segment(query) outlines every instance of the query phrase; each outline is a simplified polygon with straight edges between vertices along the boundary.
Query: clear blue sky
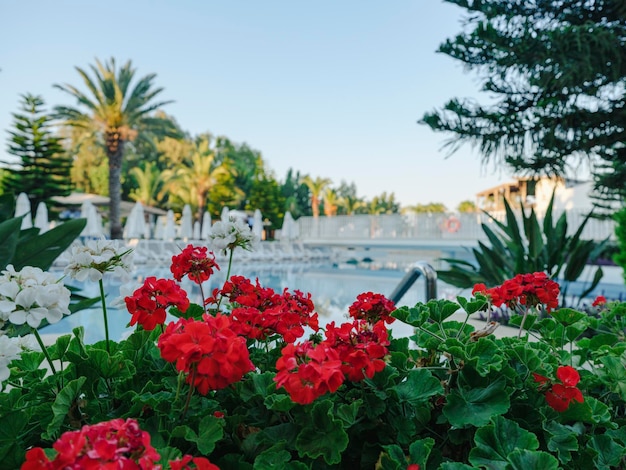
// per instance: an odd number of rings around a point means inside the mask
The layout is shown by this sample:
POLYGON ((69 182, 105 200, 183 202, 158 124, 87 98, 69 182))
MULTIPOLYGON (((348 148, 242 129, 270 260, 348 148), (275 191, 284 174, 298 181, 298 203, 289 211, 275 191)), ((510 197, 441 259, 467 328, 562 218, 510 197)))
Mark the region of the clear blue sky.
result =
POLYGON ((0 2, 0 153, 4 156, 11 113, 17 111, 20 93, 41 94, 48 105, 74 104, 69 96, 52 88, 54 83, 69 83, 84 88, 74 66, 86 68, 97 58, 115 57, 119 63, 131 59, 139 76, 157 73, 156 85, 166 88, 161 97, 176 101, 163 109, 175 117, 183 129, 195 134, 208 131, 259 150, 278 179, 283 180, 289 167, 310 175, 330 178, 336 186, 343 180, 356 183, 359 196, 370 198, 385 191, 394 193, 403 205, 443 201, 452 210, 462 200, 473 199, 476 192, 510 179, 509 174, 481 167, 479 155, 467 146, 446 160, 442 147, 445 137, 416 122, 425 114, 454 97, 480 97, 478 79, 448 57, 435 52, 439 44, 461 31, 462 10, 438 0, 398 0, 393 2, 354 0, 303 2, 286 1, 182 1, 148 0, 102 1, 66 0, 44 1, 23 0, 0 2))

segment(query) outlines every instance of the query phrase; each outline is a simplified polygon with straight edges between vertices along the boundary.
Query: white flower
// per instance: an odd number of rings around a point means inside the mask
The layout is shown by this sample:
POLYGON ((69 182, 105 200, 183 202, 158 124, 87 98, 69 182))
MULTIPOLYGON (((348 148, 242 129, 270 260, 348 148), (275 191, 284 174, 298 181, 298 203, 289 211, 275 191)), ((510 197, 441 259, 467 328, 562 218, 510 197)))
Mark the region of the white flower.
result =
POLYGON ((238 247, 251 251, 259 241, 257 236, 253 233, 248 225, 240 219, 236 218, 232 218, 227 222, 219 221, 212 225, 209 235, 211 241, 212 247, 215 251, 221 250, 225 254, 228 249, 233 250, 238 247))
POLYGON ((12 360, 19 358, 22 350, 18 341, 18 338, 11 338, 5 335, 0 335, 0 383, 8 379, 10 375, 10 371, 8 366, 12 360))
POLYGON ((16 272, 13 266, 9 265, 0 277, 0 324, 9 321, 14 324, 19 325, 26 323, 36 329, 44 319, 51 323, 56 323, 65 315, 69 314, 70 292, 66 287, 59 283, 53 275, 34 267, 24 267, 20 272, 16 272))
POLYGON ((88 241, 86 245, 76 245, 72 247, 69 263, 64 272, 79 281, 84 281, 88 279, 91 281, 97 281, 101 280, 104 272, 112 272, 126 281, 132 271, 132 251, 124 246, 120 246, 117 240, 107 240, 103 238, 101 239, 88 241))

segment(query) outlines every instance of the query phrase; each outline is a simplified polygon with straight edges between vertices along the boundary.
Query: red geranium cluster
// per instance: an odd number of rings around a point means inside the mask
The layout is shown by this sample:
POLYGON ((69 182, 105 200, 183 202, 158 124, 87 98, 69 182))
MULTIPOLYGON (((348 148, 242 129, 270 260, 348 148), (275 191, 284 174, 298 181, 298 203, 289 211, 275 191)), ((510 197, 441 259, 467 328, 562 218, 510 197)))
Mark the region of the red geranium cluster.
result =
POLYGON ((334 392, 341 386, 344 380, 344 375, 341 369, 342 363, 336 350, 325 343, 314 346, 312 342, 307 341, 299 345, 289 344, 282 350, 282 355, 276 363, 277 373, 274 379, 278 387, 283 386, 287 391, 294 402, 301 404, 310 404, 318 397, 328 392, 334 392))
POLYGON ((164 324, 166 317, 166 309, 173 306, 184 312, 188 309, 190 302, 185 291, 172 280, 158 279, 154 276, 146 278, 143 286, 136 290, 131 297, 126 297, 125 302, 128 310, 132 317, 130 323, 131 326, 139 323, 145 330, 152 330, 159 324, 164 324))
POLYGON ((551 310, 558 307, 558 298, 560 291, 558 283, 549 279, 545 272, 536 272, 527 274, 518 274, 514 278, 505 281, 502 285, 487 289, 485 284, 475 284, 472 294, 479 292, 487 295, 490 297, 492 305, 499 307, 504 304, 510 307, 514 307, 518 304, 534 307, 540 304, 544 305, 547 311, 551 310))
POLYGON ((584 400, 582 393, 576 386, 580 380, 579 373, 573 368, 569 366, 559 366, 556 374, 561 383, 556 383, 552 384, 549 378, 533 373, 534 380, 540 384, 540 389, 548 389, 545 391, 546 403, 558 412, 564 412, 569 406, 572 400, 582 403, 584 400))
POLYGON ((218 294, 227 297, 235 306, 232 310, 233 328, 239 335, 256 340, 264 340, 275 334, 280 334, 287 343, 293 342, 304 335, 304 327, 308 326, 315 331, 319 330, 318 319, 310 294, 305 295, 297 290, 291 293, 286 290, 281 294, 277 294, 273 289, 260 287, 258 278, 254 286, 249 279, 241 276, 234 276, 225 283, 223 289, 214 291, 214 297, 208 301, 215 302, 218 294))
POLYGON ((363 319, 373 324, 381 320, 385 321, 387 324, 391 324, 395 319, 389 315, 396 309, 394 302, 388 299, 381 294, 377 294, 370 292, 366 292, 357 296, 357 300, 349 307, 349 313, 352 318, 357 319, 363 319))
POLYGON ((202 321, 181 318, 176 323, 170 323, 159 339, 158 346, 161 351, 161 355, 166 361, 174 363, 177 370, 187 373, 187 382, 196 388, 202 395, 206 395, 209 390, 218 390, 238 381, 248 372, 254 369, 244 338, 238 336, 232 327, 231 319, 227 316, 219 314, 214 317, 205 313, 202 321))
POLYGON ((26 454, 26 460, 20 469, 25 470, 86 469, 84 470, 109 468, 134 470, 159 469, 158 463, 160 456, 150 444, 150 435, 146 432, 141 430, 136 420, 132 419, 124 420, 120 418, 92 425, 87 425, 78 431, 70 431, 65 433, 52 445, 58 453, 51 462, 41 447, 36 447, 29 450, 26 454))
POLYGON ((333 392, 340 387, 346 378, 352 381, 359 381, 365 378, 372 378, 376 372, 380 372, 386 365, 384 359, 387 355, 389 342, 387 330, 383 319, 373 323, 363 319, 356 319, 349 323, 345 323, 336 328, 334 321, 326 326, 326 339, 316 346, 309 341, 297 345, 290 344, 283 348, 281 358, 276 362, 277 373, 274 379, 278 387, 284 386, 294 403, 308 404, 327 392, 333 392))
POLYGON ((200 284, 208 279, 213 273, 215 268, 219 270, 219 266, 215 261, 215 256, 213 252, 207 253, 207 247, 202 246, 196 247, 190 244, 178 255, 172 257, 171 271, 175 279, 180 282, 184 276, 188 276, 195 283, 200 284))
POLYGON ((333 322, 326 326, 326 342, 337 352, 342 363, 342 371, 350 381, 362 381, 365 377, 372 378, 376 372, 383 370, 385 366, 384 359, 388 352, 387 348, 389 344, 387 330, 383 320, 372 325, 364 320, 356 320, 352 323, 344 323, 338 329, 333 322))

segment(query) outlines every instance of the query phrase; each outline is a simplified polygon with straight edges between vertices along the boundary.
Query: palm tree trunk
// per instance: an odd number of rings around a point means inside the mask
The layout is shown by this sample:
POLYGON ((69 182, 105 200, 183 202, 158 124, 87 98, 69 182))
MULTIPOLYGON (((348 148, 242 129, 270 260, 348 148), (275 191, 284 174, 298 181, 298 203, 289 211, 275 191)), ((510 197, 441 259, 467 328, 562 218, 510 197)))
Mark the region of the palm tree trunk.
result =
POLYGON ((106 136, 107 140, 107 152, 109 167, 109 196, 110 200, 109 207, 109 212, 110 234, 111 239, 123 239, 123 231, 120 218, 121 194, 121 169, 123 157, 124 140, 119 139, 119 134, 116 132, 106 136))

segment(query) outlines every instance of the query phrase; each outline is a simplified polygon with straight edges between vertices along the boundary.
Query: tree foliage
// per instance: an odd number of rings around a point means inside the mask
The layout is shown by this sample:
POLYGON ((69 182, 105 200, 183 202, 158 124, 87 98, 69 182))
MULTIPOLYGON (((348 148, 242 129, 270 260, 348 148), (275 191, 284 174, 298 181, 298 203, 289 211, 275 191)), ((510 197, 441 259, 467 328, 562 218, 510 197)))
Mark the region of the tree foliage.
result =
POLYGON ((156 115, 154 111, 171 102, 154 100, 164 89, 154 87, 155 74, 150 74, 135 81, 135 71, 130 61, 118 68, 114 58, 103 63, 96 59, 96 66, 90 66, 92 76, 86 71, 77 67, 76 69, 88 90, 86 94, 70 84, 54 85, 77 100, 78 107, 58 106, 55 109, 57 117, 63 120, 65 125, 80 129, 88 136, 95 136, 104 148, 107 157, 109 172, 110 222, 112 238, 122 238, 122 230, 120 215, 122 165, 126 152, 127 143, 143 140, 151 146, 153 135, 176 135, 178 131, 172 124, 171 120, 161 115, 156 115))
POLYGON ((464 32, 442 44, 439 51, 463 63, 468 69, 476 71, 482 81, 482 91, 489 93, 491 104, 483 105, 468 99, 451 99, 442 109, 424 114, 422 121, 434 130, 453 134, 447 143, 452 153, 466 142, 479 147, 484 163, 506 164, 523 173, 564 175, 570 167, 585 162, 589 164, 595 181, 595 196, 605 203, 615 199, 622 201, 626 195, 626 29, 626 3, 622 0, 556 0, 534 1, 502 0, 445 0, 469 11, 464 32))
POLYGON ((71 189, 70 178, 70 169, 72 163, 62 145, 62 139, 52 133, 52 117, 45 112, 43 99, 38 96, 27 94, 22 96, 20 112, 14 113, 13 129, 9 131, 9 140, 8 153, 20 159, 15 166, 6 161, 3 163, 11 165, 6 168, 7 175, 2 180, 3 192, 17 194, 21 192, 27 193, 34 210, 39 202, 43 202, 55 196, 63 196, 68 195, 71 189))

